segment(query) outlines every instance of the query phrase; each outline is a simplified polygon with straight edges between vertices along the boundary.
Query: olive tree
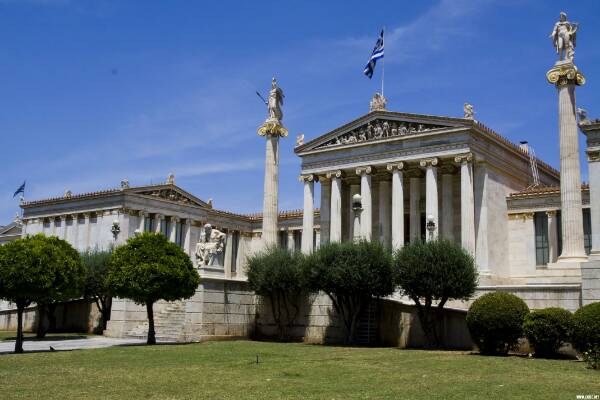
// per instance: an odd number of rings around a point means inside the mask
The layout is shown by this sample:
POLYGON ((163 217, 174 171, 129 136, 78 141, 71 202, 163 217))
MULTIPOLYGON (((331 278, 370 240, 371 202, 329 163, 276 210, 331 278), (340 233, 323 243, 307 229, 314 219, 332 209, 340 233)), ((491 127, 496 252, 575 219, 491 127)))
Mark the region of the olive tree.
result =
POLYGON ((91 249, 82 253, 81 256, 85 272, 85 289, 84 294, 86 298, 93 299, 97 307, 101 314, 101 325, 102 331, 106 329, 107 323, 110 318, 111 308, 111 298, 112 294, 108 285, 107 278, 112 253, 112 249, 107 250, 91 249))
POLYGON ((0 297, 15 304, 17 308, 17 339, 15 345, 15 353, 23 353, 23 315, 24 309, 33 303, 44 304, 79 296, 83 289, 83 269, 79 255, 66 241, 53 237, 48 237, 38 234, 11 242, 0 247, 0 297))
POLYGON ((396 281, 403 293, 415 302, 419 320, 429 345, 440 346, 441 342, 436 327, 436 317, 438 312, 442 310, 448 300, 467 300, 474 294, 477 284, 478 277, 473 257, 459 245, 451 241, 442 239, 427 242, 417 241, 406 245, 394 254, 394 266, 396 274, 396 281))
POLYGON ((303 291, 301 265, 302 254, 298 252, 292 252, 283 248, 271 247, 248 258, 247 267, 247 275, 250 288, 269 301, 273 317, 278 329, 279 340, 287 339, 287 331, 293 323, 298 314, 300 297, 303 291))
POLYGON ((107 280, 108 286, 115 296, 132 299, 137 304, 146 306, 149 325, 147 344, 156 344, 155 336, 153 306, 155 302, 159 300, 174 301, 189 298, 193 295, 200 282, 198 272, 194 269, 191 259, 177 244, 168 241, 164 235, 157 233, 144 233, 129 239, 126 244, 116 248, 112 256, 107 280))
POLYGON ((378 242, 360 241, 356 242, 333 243, 325 244, 305 258, 304 267, 305 278, 309 289, 326 293, 332 301, 335 310, 342 320, 346 335, 345 339, 347 344, 354 344, 360 316, 373 298, 384 297, 393 293, 394 289, 394 277, 391 262, 391 256, 388 250, 378 242))

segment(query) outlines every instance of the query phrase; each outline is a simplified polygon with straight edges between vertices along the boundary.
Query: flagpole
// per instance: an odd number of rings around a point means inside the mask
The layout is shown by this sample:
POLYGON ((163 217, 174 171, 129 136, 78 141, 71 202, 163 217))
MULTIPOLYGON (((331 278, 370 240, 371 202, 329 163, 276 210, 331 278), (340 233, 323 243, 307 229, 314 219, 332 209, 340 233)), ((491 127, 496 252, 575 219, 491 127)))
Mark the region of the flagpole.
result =
MULTIPOLYGON (((381 88, 381 94, 383 98, 384 96, 384 82, 385 58, 385 54, 382 58, 382 69, 381 88)), ((384 35, 385 37, 385 25, 382 30, 383 31, 382 40, 383 49, 385 40, 384 35)))

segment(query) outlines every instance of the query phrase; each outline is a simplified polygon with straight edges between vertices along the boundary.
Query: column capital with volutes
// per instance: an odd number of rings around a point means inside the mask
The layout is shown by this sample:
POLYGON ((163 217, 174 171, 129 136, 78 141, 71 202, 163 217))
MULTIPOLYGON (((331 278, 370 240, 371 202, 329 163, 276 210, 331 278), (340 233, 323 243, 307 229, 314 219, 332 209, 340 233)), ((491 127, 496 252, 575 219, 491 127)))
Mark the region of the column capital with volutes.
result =
POLYGON ((419 165, 422 167, 434 167, 438 165, 439 163, 439 159, 436 157, 431 157, 433 158, 429 158, 423 159, 419 161, 419 165))
POLYGON ((365 175, 369 175, 373 172, 373 168, 370 166, 363 166, 365 167, 360 167, 356 168, 356 174, 360 176, 365 175))
POLYGON ((468 153, 457 155, 454 157, 454 161, 459 164, 470 163, 473 161, 473 157, 472 153, 468 152, 468 153))
POLYGON ((340 178, 341 178, 343 174, 341 170, 336 170, 328 172, 326 174, 327 179, 340 178))
POLYGON ((304 175, 300 175, 299 177, 299 181, 302 182, 311 182, 318 181, 318 176, 313 174, 306 174, 304 175))
POLYGON ((403 162, 396 162, 398 163, 393 163, 387 164, 386 169, 390 172, 399 171, 403 171, 405 168, 405 163, 403 162))

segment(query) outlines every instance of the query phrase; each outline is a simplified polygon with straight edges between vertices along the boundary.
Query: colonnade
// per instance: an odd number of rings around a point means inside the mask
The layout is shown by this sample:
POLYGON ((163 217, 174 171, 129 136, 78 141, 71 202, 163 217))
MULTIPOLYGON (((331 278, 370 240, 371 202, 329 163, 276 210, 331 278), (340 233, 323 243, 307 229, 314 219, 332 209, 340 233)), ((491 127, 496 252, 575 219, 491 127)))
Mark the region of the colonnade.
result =
POLYGON ((371 241, 373 233, 373 177, 377 173, 378 185, 378 208, 379 238, 385 243, 391 245, 394 250, 403 247, 405 240, 405 192, 408 191, 409 217, 409 240, 420 239, 422 234, 421 219, 421 182, 425 178, 425 212, 430 228, 426 235, 427 240, 434 240, 440 235, 445 238, 454 239, 453 176, 457 171, 460 175, 460 241, 463 247, 473 255, 475 251, 475 217, 473 184, 472 153, 458 154, 449 159, 435 157, 389 163, 382 165, 366 165, 351 169, 339 169, 320 174, 304 174, 300 178, 304 185, 304 201, 302 251, 307 253, 313 250, 312 236, 304 233, 314 231, 314 183, 318 181, 321 185, 320 225, 321 229, 321 242, 341 241, 344 236, 342 230, 344 191, 351 200, 356 193, 361 195, 362 210, 356 211, 349 207, 348 238, 358 237, 371 241), (360 233, 353 232, 354 212, 360 212, 360 233), (441 174, 441 207, 438 195, 439 178, 441 174), (344 185, 349 186, 349 190, 343 191, 344 185), (408 188, 405 187, 405 177, 408 182, 408 188))

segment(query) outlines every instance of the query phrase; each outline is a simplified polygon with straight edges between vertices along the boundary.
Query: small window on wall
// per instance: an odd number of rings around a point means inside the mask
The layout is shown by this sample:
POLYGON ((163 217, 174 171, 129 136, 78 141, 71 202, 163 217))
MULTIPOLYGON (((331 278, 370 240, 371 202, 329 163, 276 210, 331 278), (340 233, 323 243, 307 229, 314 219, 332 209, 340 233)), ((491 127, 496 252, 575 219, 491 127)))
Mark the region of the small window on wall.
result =
POLYGON ((535 239, 536 255, 536 265, 547 265, 549 261, 549 253, 548 230, 548 218, 545 212, 535 212, 534 215, 535 239))
POLYGON ((592 245, 591 240, 592 242, 591 221, 591 216, 589 207, 588 208, 583 209, 583 220, 584 242, 584 246, 586 254, 590 255, 592 245))

